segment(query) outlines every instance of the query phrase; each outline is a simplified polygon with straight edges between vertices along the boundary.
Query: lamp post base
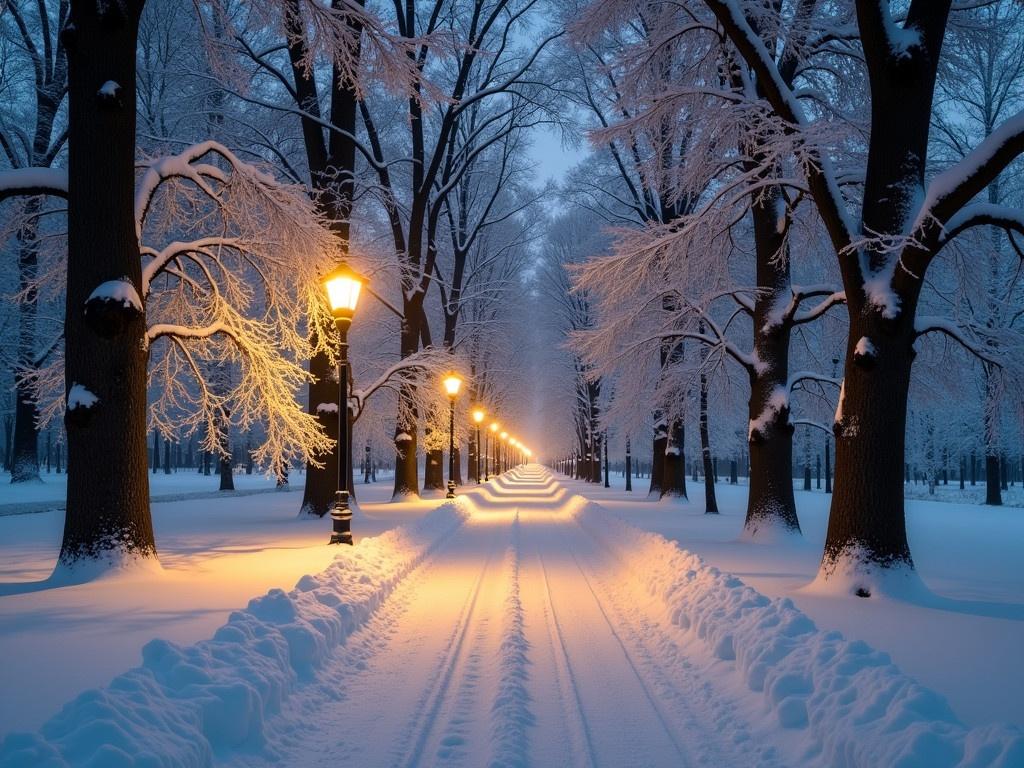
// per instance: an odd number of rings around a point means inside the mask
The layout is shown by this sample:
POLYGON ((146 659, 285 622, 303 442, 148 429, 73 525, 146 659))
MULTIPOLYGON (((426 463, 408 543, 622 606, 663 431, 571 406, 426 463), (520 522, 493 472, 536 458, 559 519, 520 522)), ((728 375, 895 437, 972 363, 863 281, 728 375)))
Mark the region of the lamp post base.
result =
POLYGON ((449 481, 447 487, 446 499, 454 499, 456 496, 455 492, 456 486, 454 481, 449 481))
POLYGON ((353 545, 353 540, 351 529, 352 512, 349 506, 348 495, 347 491, 338 491, 336 495, 335 501, 331 511, 332 524, 333 528, 329 544, 342 544, 353 545))

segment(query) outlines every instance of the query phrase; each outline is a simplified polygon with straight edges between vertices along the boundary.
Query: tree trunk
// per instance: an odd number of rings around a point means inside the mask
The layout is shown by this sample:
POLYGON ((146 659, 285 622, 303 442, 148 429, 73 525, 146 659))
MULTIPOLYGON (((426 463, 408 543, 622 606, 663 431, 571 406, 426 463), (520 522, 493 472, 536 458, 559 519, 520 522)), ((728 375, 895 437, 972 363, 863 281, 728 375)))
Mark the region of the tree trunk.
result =
MULTIPOLYGON (((419 497, 417 457, 418 444, 416 419, 418 415, 408 395, 400 391, 398 415, 396 421, 395 442, 396 454, 393 499, 398 500, 410 496, 419 497)), ((420 330, 417 317, 410 302, 406 302, 401 338, 401 356, 405 358, 415 353, 418 349, 420 330)))
POLYGON ((755 198, 751 206, 755 233, 757 294, 755 298, 753 343, 755 356, 762 364, 760 368, 749 372, 751 392, 748 404, 749 492, 744 530, 752 537, 771 528, 800 532, 793 490, 792 444, 793 428, 789 421, 790 411, 788 401, 789 353, 791 326, 774 318, 776 310, 791 294, 789 258, 779 258, 780 250, 786 247, 778 226, 777 214, 782 192, 774 188, 768 196, 755 198))
POLYGON ((627 437, 626 447, 625 470, 625 490, 631 492, 632 490, 632 460, 629 440, 627 437))
POLYGON ((703 466, 706 503, 706 514, 719 514, 716 495, 714 476, 709 439, 708 409, 708 387, 706 377, 703 373, 700 377, 700 403, 699 428, 703 466))
MULTIPOLYGON (((232 455, 230 449, 230 438, 226 426, 218 425, 220 450, 218 463, 219 471, 219 491, 235 490, 233 480, 232 455)), ((226 423, 227 419, 225 416, 222 423, 226 423)))
POLYGON ((870 596, 873 583, 872 573, 879 568, 913 567, 906 533, 903 493, 903 468, 907 407, 914 338, 912 301, 905 300, 905 310, 897 321, 884 320, 875 312, 852 313, 844 370, 844 386, 834 428, 836 435, 836 485, 833 495, 822 566, 823 573, 828 579, 839 569, 851 583, 851 590, 862 596, 870 596), (854 349, 860 338, 869 339, 876 354, 868 359, 855 358, 854 349))
MULTIPOLYGON (((301 120, 313 196, 326 215, 337 238, 340 259, 344 259, 349 252, 350 226, 355 170, 355 143, 347 137, 356 135, 357 95, 341 76, 341 70, 336 66, 332 68, 330 122, 340 130, 330 132, 326 144, 322 126, 314 119, 301 120)), ((321 426, 336 445, 328 454, 319 457, 321 468, 307 462, 301 511, 322 517, 331 509, 338 486, 339 452, 339 416, 346 404, 338 404, 339 411, 321 410, 320 404, 338 403, 339 395, 337 371, 324 354, 310 358, 309 369, 313 377, 308 389, 308 412, 317 416, 321 426)), ((293 14, 288 16, 288 47, 298 106, 319 116, 319 103, 315 75, 304 66, 305 40, 298 3, 294 3, 293 14)), ((350 54, 357 63, 362 53, 358 43, 350 54)), ((350 494, 354 494, 354 486, 349 482, 350 494)), ((354 21, 353 30, 361 30, 354 21)))
POLYGON ((155 557, 156 551, 151 518, 146 460, 147 361, 145 314, 112 302, 102 302, 110 323, 93 323, 83 309, 95 288, 106 281, 128 279, 138 292, 141 282, 141 263, 134 219, 136 43, 142 0, 125 0, 119 3, 76 2, 63 34, 69 57, 68 260, 65 321, 66 393, 77 395, 78 407, 68 407, 65 417, 68 448, 67 500, 60 563, 70 567, 87 558, 115 561, 128 557, 155 557), (97 91, 108 80, 119 84, 118 99, 99 99, 97 91), (83 388, 96 398, 90 401, 83 388))
POLYGON ((652 450, 652 463, 650 471, 650 486, 648 496, 652 499, 659 499, 663 495, 664 461, 665 450, 667 446, 667 424, 660 413, 655 415, 655 423, 652 450))
POLYGON ((685 428, 682 419, 674 420, 670 427, 664 453, 663 496, 687 498, 686 481, 686 467, 684 454, 685 428))
MULTIPOLYGON (((19 289, 24 293, 18 305, 19 325, 18 331, 17 364, 20 372, 30 372, 36 368, 35 355, 36 332, 35 325, 37 311, 36 292, 33 287, 37 275, 38 253, 36 216, 41 209, 40 198, 31 198, 25 205, 24 214, 27 218, 25 227, 18 233, 19 249, 18 259, 19 289)), ((18 375, 15 381, 15 407, 13 449, 11 461, 11 483, 39 481, 37 411, 30 383, 18 375)))
POLYGON ((441 491, 445 490, 444 469, 444 453, 442 449, 433 449, 426 452, 423 489, 425 491, 441 491))

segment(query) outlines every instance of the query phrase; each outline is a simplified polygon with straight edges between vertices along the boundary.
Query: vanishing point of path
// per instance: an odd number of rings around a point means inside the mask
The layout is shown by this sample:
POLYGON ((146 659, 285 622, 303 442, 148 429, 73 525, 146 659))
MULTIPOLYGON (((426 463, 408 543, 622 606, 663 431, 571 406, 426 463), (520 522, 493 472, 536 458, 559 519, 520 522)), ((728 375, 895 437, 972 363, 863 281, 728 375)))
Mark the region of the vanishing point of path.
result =
MULTIPOLYGON (((468 766, 744 766, 781 764, 744 721, 750 704, 735 695, 734 680, 727 667, 716 666, 713 678, 706 658, 687 659, 688 641, 626 569, 573 519, 574 499, 546 470, 530 466, 470 494, 476 511, 458 530, 400 583, 366 626, 340 648, 326 673, 292 697, 285 714, 272 724, 274 764, 293 766, 468 766)), ((254 765, 251 755, 233 757, 234 764, 254 765)))

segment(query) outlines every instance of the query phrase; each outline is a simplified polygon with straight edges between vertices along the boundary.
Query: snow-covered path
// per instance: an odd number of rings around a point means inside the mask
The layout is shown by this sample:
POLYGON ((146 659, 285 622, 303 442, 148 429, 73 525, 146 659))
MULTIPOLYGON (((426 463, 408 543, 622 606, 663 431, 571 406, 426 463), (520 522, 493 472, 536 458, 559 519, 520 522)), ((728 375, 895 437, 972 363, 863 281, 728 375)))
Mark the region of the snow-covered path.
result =
MULTIPOLYGON (((541 469, 528 469, 471 494, 477 511, 448 540, 403 580, 366 626, 342 645, 317 684, 294 696, 276 722, 268 724, 272 759, 291 765, 427 766, 434 765, 644 766, 751 765, 775 763, 774 751, 757 744, 726 693, 679 649, 679 629, 671 626, 640 583, 624 579, 622 565, 577 523, 572 511, 581 502, 541 469)), ((235 755, 232 761, 251 766, 254 755, 235 755)))

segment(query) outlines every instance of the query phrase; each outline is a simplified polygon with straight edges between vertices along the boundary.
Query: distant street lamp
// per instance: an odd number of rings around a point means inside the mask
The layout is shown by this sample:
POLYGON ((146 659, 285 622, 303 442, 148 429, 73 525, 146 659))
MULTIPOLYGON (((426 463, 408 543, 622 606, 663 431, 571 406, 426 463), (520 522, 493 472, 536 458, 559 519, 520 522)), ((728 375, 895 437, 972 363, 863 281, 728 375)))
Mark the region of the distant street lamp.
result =
POLYGON ((480 457, 481 451, 480 426, 486 415, 485 411, 478 406, 472 413, 476 431, 475 438, 476 441, 475 472, 477 483, 481 484, 481 479, 480 475, 481 465, 480 457))
POLYGON ((352 514, 349 503, 348 468, 351 464, 348 407, 348 385, 349 377, 347 336, 365 279, 343 263, 322 280, 339 335, 338 379, 339 385, 338 422, 338 464, 337 487, 334 504, 331 511, 332 529, 330 544, 353 544, 351 529, 352 514))
POLYGON ((499 474, 502 473, 508 469, 507 464, 508 457, 507 454, 507 446, 508 434, 506 431, 502 431, 499 436, 501 441, 502 441, 499 447, 499 474))
POLYGON ((455 478, 454 424, 455 403, 462 381, 456 374, 449 374, 442 382, 450 401, 449 424, 449 477, 446 498, 451 499, 455 498, 455 478))
POLYGON ((496 452, 497 432, 500 426, 498 422, 491 422, 490 427, 491 435, 489 444, 490 449, 486 457, 485 472, 485 480, 490 480, 491 469, 496 469, 496 457, 492 458, 491 453, 496 452))

